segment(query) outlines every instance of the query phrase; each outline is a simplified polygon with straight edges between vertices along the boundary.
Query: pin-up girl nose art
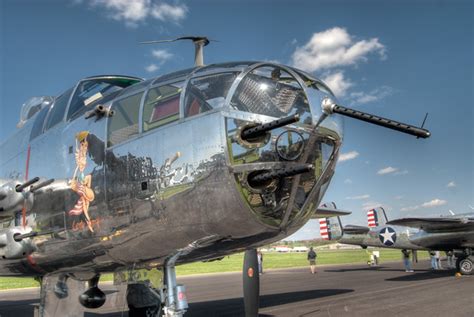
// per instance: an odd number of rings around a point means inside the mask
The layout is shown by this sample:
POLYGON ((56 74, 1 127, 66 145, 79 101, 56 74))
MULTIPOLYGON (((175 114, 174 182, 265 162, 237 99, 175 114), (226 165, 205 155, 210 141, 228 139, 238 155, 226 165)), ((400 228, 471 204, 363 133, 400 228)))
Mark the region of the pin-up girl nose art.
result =
POLYGON ((69 215, 76 216, 84 215, 88 229, 92 232, 94 232, 89 213, 89 206, 96 196, 91 188, 91 174, 85 175, 84 171, 87 165, 87 161, 88 143, 87 138, 90 132, 86 131, 82 131, 76 134, 76 154, 75 152, 76 167, 74 174, 70 182, 70 188, 80 196, 73 208, 68 213, 69 215))

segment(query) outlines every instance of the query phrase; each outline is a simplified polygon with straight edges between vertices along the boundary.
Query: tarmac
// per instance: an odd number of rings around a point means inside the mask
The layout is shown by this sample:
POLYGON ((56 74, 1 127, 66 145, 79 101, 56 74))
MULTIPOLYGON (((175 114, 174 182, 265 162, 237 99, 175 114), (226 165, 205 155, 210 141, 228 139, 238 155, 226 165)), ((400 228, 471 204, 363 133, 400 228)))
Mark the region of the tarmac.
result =
MULTIPOLYGON (((317 274, 312 275, 308 268, 298 268, 271 270, 266 271, 260 277, 260 316, 402 316, 474 316, 474 276, 466 276, 456 277, 453 270, 430 271, 428 261, 422 261, 415 265, 415 273, 405 273, 401 263, 387 263, 374 268, 363 265, 343 265, 319 267, 317 274)), ((186 317, 235 316, 243 316, 242 279, 240 272, 180 277, 177 282, 186 285, 189 308, 186 317)), ((0 291, 0 317, 33 316, 33 305, 38 304, 39 290, 35 289, 0 291)), ((128 316, 126 309, 121 313, 117 305, 121 293, 114 291, 110 282, 102 287, 107 295, 107 302, 101 309, 85 312, 84 316, 104 316, 111 317, 128 316)))

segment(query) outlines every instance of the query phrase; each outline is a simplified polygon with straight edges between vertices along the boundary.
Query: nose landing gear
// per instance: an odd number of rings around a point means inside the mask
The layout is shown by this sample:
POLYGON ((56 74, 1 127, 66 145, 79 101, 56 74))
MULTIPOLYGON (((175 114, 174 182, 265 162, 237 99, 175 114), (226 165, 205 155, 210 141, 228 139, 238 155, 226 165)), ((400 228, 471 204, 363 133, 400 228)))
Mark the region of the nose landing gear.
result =
POLYGON ((470 255, 472 256, 463 257, 459 257, 456 262, 456 267, 458 271, 459 272, 463 275, 470 275, 474 274, 474 256, 470 255))

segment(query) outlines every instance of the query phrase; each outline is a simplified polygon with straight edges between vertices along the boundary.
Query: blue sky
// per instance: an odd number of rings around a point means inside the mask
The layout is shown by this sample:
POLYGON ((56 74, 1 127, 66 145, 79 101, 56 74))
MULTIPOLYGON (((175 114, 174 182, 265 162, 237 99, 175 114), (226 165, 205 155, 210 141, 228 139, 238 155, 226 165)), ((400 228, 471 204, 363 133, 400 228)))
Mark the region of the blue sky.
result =
MULTIPOLYGON (((421 124, 425 113, 430 112, 426 126, 433 132, 430 139, 422 140, 349 119, 345 119, 345 139, 342 151, 344 159, 339 164, 324 201, 335 201, 340 208, 354 211, 343 223, 366 224, 365 213, 372 206, 383 205, 391 217, 447 214, 449 209, 459 213, 470 211, 469 205, 474 206, 473 83, 474 6, 472 1, 165 1, 139 0, 39 1, 3 0, 0 4, 0 140, 7 138, 15 129, 21 104, 31 96, 44 95, 57 95, 83 77, 100 74, 128 74, 147 78, 192 66, 193 50, 190 43, 176 43, 158 46, 137 45, 140 41, 169 38, 184 35, 205 35, 218 41, 206 47, 205 63, 215 63, 236 60, 268 60, 293 65, 308 71, 325 80, 336 92, 341 103, 355 108, 416 125, 421 124)), ((292 238, 296 239, 320 237, 316 221, 311 221, 292 238)))

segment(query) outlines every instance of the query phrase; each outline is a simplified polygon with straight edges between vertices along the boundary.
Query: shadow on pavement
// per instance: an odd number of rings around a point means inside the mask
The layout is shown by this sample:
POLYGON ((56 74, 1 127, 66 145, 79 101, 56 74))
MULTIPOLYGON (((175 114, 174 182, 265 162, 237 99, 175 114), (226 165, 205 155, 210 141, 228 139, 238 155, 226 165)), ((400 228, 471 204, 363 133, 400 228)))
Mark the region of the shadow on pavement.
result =
MULTIPOLYGON (((383 267, 384 266, 379 266, 377 267, 366 267, 358 268, 338 269, 332 269, 324 270, 324 272, 335 273, 349 272, 362 271, 373 271, 394 272, 403 272, 406 270, 402 268, 399 269, 383 267)), ((418 269, 417 272, 428 272, 431 270, 423 269, 418 269)))
POLYGON ((424 272, 420 272, 416 270, 415 271, 414 273, 406 273, 407 275, 400 276, 392 278, 386 279, 384 280, 389 281, 418 281, 439 278, 450 277, 450 276, 454 277, 455 273, 455 270, 439 270, 435 271, 431 270, 425 270, 424 272))
MULTIPOLYGON (((229 299, 196 303, 190 303, 188 312, 186 313, 186 317, 194 317, 229 316, 244 316, 244 307, 243 298, 232 298, 234 299, 229 299)), ((260 308, 264 308, 301 301, 343 294, 353 292, 353 289, 325 289, 321 290, 316 290, 293 292, 276 294, 264 295, 260 296, 260 308)), ((271 316, 260 314, 259 317, 271 316)))
MULTIPOLYGON (((229 299, 194 303, 190 303, 185 317, 210 317, 217 316, 221 317, 240 316, 245 316, 243 298, 235 298, 229 299)), ((316 290, 293 292, 276 294, 264 295, 260 296, 260 309, 274 306, 287 304, 295 302, 332 296, 353 292, 353 289, 323 289, 321 290, 316 290)), ((99 313, 85 312, 84 317, 127 317, 129 312, 125 311, 122 313, 118 312, 112 313, 99 313)), ((273 315, 259 314, 259 317, 269 317, 273 315)))

